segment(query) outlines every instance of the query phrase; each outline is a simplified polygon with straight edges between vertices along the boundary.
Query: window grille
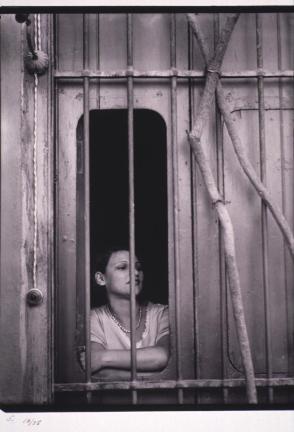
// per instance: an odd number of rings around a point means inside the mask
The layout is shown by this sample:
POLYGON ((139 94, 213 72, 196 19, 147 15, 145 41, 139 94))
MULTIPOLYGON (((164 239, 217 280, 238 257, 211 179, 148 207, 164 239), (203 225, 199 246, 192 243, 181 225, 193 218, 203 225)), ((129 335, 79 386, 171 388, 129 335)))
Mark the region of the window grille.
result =
MULTIPOLYGON (((90 43, 90 27, 96 18, 97 32, 99 34, 99 16, 84 14, 82 22, 82 68, 74 67, 68 70, 59 69, 59 58, 61 54, 57 47, 62 35, 59 16, 54 17, 54 39, 56 62, 54 74, 55 130, 57 160, 56 165, 57 173, 61 168, 58 153, 60 130, 62 126, 59 116, 59 96, 68 84, 82 88, 83 108, 83 131, 84 203, 84 278, 85 282, 84 303, 84 322, 80 321, 85 333, 86 359, 86 371, 84 379, 76 382, 56 382, 54 388, 56 393, 65 392, 86 392, 90 404, 93 391, 122 390, 130 392, 132 396, 132 404, 138 404, 138 392, 145 390, 172 390, 177 396, 177 404, 186 404, 185 391, 193 389, 196 395, 194 403, 201 402, 201 390, 219 389, 221 393, 221 402, 227 403, 233 389, 241 389, 244 396, 246 384, 244 377, 227 377, 224 366, 228 340, 228 295, 225 263, 223 257, 223 241, 218 233, 220 286, 215 289, 220 290, 220 334, 222 378, 201 378, 200 370, 201 356, 201 347, 199 343, 199 328, 201 324, 198 311, 199 289, 197 282, 198 255, 197 232, 199 228, 197 218, 197 183, 202 182, 193 159, 191 164, 192 194, 187 199, 191 200, 194 236, 192 253, 194 267, 193 298, 189 298, 194 310, 194 352, 195 378, 186 380, 183 368, 183 344, 181 340, 182 331, 181 327, 185 316, 181 303, 180 239, 182 226, 180 221, 181 205, 179 201, 179 179, 181 175, 179 164, 178 119, 178 88, 185 86, 188 91, 190 113, 186 123, 190 130, 197 110, 195 106, 195 87, 203 84, 207 71, 194 69, 195 56, 193 52, 195 43, 190 27, 187 39, 189 50, 188 69, 177 68, 177 37, 181 37, 177 28, 177 14, 169 14, 170 26, 169 42, 170 56, 170 65, 169 69, 147 70, 139 70, 134 67, 134 39, 133 14, 129 13, 125 15, 126 53, 126 68, 117 70, 101 69, 99 64, 94 68, 90 58, 93 47, 90 43), (114 382, 92 381, 90 367, 90 262, 90 136, 90 86, 112 85, 123 80, 126 85, 128 124, 129 190, 129 238, 131 269, 131 381, 114 382), (160 378, 156 380, 139 380, 137 376, 135 348, 135 304, 134 277, 135 241, 134 150, 134 89, 141 81, 152 83, 161 80, 169 83, 170 105, 170 119, 169 130, 171 146, 167 148, 169 193, 169 240, 171 244, 169 252, 169 267, 170 271, 169 288, 172 358, 175 368, 174 378, 160 378)), ((266 104, 265 91, 265 82, 272 80, 278 91, 276 99, 277 103, 273 109, 279 112, 279 129, 281 148, 282 208, 286 211, 285 145, 284 140, 285 110, 293 111, 293 101, 288 104, 283 100, 282 81, 289 82, 293 77, 293 69, 283 70, 281 60, 281 15, 276 13, 278 65, 276 70, 265 69, 263 64, 262 15, 256 13, 256 39, 257 69, 233 71, 221 71, 221 80, 231 83, 235 80, 238 85, 244 78, 250 87, 257 82, 258 96, 258 105, 236 108, 231 111, 240 112, 247 110, 258 110, 261 179, 266 185, 269 175, 266 171, 265 128, 265 112, 270 109, 266 104)), ((266 371, 263 377, 255 377, 255 383, 258 389, 265 389, 267 394, 265 398, 272 404, 275 400, 275 389, 294 386, 294 376, 276 376, 273 371, 273 355, 269 292, 268 269, 270 265, 268 237, 269 239, 269 213, 266 205, 262 204, 261 214, 262 250, 262 264, 265 324, 265 355, 266 371)), ((224 128, 220 114, 217 109, 215 113, 216 141, 216 170, 219 189, 225 197, 224 162, 224 128)), ((293 359, 293 344, 289 330, 294 326, 290 315, 293 311, 291 288, 289 284, 292 279, 285 243, 283 247, 286 284, 285 293, 288 324, 288 357, 293 359)), ((220 31, 220 15, 214 14, 215 39, 220 31)), ((65 259, 56 265, 58 276, 63 265, 71 265, 65 259)), ((63 198, 61 194, 57 200, 57 226, 59 211, 67 211, 58 207, 63 198)), ((63 282, 62 278, 57 281, 57 286, 63 282)), ((57 249, 62 240, 57 240, 57 249)))

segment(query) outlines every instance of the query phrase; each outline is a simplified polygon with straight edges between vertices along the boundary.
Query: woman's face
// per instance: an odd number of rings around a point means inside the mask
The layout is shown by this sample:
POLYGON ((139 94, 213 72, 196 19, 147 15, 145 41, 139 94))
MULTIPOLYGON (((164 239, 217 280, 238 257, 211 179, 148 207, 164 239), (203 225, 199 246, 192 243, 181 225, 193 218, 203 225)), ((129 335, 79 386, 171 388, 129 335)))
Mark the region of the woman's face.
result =
MULTIPOLYGON (((130 260, 128 251, 118 251, 112 253, 106 267, 105 272, 103 275, 108 295, 129 298, 130 294, 130 260)), ((142 289, 143 279, 143 273, 141 265, 137 258, 135 258, 135 294, 138 295, 142 289)))

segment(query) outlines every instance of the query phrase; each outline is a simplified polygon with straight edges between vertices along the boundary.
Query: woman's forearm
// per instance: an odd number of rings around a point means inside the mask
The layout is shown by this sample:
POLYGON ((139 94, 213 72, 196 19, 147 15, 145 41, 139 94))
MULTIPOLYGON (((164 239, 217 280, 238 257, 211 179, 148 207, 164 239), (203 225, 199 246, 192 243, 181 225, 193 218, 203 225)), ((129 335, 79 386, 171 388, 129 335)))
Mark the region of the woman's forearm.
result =
MULTIPOLYGON (((106 368, 129 370, 131 369, 131 354, 130 350, 104 350, 100 351, 92 352, 91 361, 93 373, 94 372, 101 369, 106 368)), ((168 351, 164 347, 158 346, 143 348, 136 350, 137 370, 139 372, 161 371, 167 365, 168 359, 168 351)))

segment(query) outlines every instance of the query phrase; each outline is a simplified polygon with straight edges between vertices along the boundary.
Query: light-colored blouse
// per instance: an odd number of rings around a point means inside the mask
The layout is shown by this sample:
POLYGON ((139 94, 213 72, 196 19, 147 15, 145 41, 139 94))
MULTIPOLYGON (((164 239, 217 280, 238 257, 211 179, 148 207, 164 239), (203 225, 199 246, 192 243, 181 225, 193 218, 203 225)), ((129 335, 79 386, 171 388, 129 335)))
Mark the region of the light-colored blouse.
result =
MULTIPOLYGON (((105 305, 91 310, 91 334, 90 341, 100 343, 106 349, 130 349, 130 335, 125 333, 113 320, 110 315, 108 307, 105 305)), ((169 328, 168 307, 160 304, 155 304, 148 302, 147 307, 145 326, 141 340, 136 343, 136 348, 141 348, 155 346, 158 341, 164 336, 169 335, 169 328)))

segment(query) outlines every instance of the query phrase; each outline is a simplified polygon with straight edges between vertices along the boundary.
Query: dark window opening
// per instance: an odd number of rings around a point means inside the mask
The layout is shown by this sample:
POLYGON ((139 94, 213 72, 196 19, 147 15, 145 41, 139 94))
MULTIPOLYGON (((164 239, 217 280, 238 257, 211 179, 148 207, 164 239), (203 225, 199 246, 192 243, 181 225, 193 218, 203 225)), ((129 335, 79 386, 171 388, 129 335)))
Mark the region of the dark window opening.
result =
MULTIPOLYGON (((79 120, 77 129, 76 194, 76 220, 74 225, 76 230, 76 271, 69 274, 75 274, 76 280, 75 288, 69 291, 67 286, 62 284, 58 287, 56 303, 58 310, 56 324, 56 339, 55 382, 79 382, 84 380, 84 374, 77 361, 77 347, 85 346, 85 248, 90 246, 91 264, 91 307, 98 307, 107 301, 102 288, 97 286, 94 280, 94 256, 110 243, 128 244, 129 235, 128 186, 128 143, 127 110, 92 110, 90 114, 90 245, 85 245, 84 230, 84 213, 85 205, 84 184, 85 178, 84 171, 83 116, 79 120)), ((135 228, 137 256, 143 261, 144 281, 143 295, 148 301, 168 304, 168 298, 167 183, 166 127, 162 117, 154 111, 141 109, 134 112, 135 228)))
MULTIPOLYGON (((136 252, 143 264, 144 276, 144 287, 143 294, 147 300, 162 303, 168 303, 168 291, 167 208, 166 126, 162 117, 154 111, 143 109, 136 109, 134 113, 134 174, 135 196, 135 226, 136 252)), ((93 260, 96 254, 108 244, 128 244, 129 239, 128 178, 128 135, 127 110, 92 110, 90 114, 90 164, 91 238, 92 276, 95 271, 93 260)), ((91 295, 91 306, 99 306, 106 300, 93 280, 91 295)))

